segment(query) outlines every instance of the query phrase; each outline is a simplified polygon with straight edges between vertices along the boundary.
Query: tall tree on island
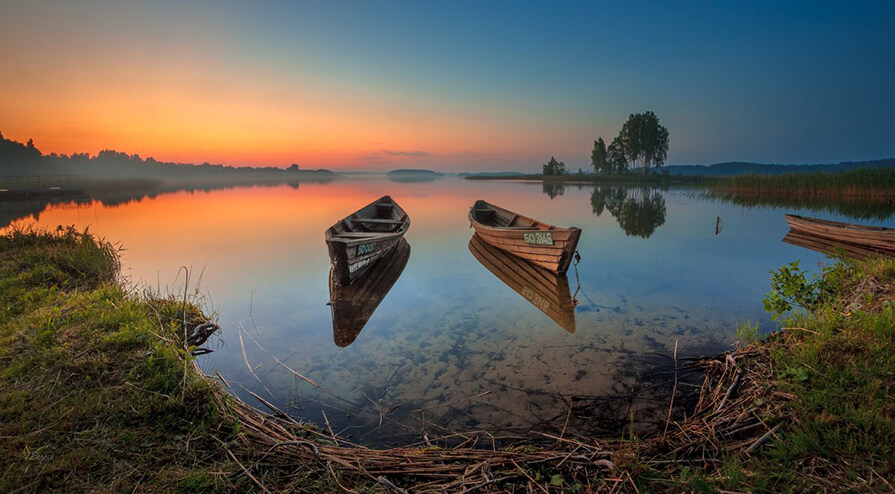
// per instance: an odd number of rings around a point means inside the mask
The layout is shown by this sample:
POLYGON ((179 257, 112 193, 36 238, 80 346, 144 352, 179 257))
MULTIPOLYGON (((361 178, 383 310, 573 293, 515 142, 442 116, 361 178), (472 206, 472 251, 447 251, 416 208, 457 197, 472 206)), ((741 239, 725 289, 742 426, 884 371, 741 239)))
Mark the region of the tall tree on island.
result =
POLYGON ((651 110, 641 114, 631 114, 627 122, 623 125, 618 137, 620 141, 626 157, 635 167, 641 167, 646 175, 651 167, 657 167, 663 165, 667 156, 669 137, 667 129, 659 123, 659 120, 651 110))
POLYGON ((543 175, 566 175, 566 170, 564 162, 558 161, 553 157, 551 157, 550 161, 542 166, 543 175))
POLYGON ((607 149, 607 168, 610 173, 616 173, 621 174, 626 172, 628 167, 628 161, 625 155, 624 147, 620 138, 616 136, 607 149))
POLYGON ((594 141, 594 148, 592 151, 592 165, 595 173, 611 173, 607 159, 607 151, 606 144, 601 136, 598 140, 594 141))

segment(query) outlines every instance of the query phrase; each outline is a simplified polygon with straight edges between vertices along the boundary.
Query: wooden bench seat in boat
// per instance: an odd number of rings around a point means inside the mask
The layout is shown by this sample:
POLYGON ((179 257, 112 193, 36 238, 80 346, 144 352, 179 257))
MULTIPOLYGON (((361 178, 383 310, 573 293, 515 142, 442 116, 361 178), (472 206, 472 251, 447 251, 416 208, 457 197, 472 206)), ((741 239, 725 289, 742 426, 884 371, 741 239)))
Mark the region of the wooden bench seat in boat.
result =
POLYGON ((405 222, 401 220, 388 219, 368 218, 355 218, 351 220, 355 222, 368 223, 393 224, 401 224, 405 222))

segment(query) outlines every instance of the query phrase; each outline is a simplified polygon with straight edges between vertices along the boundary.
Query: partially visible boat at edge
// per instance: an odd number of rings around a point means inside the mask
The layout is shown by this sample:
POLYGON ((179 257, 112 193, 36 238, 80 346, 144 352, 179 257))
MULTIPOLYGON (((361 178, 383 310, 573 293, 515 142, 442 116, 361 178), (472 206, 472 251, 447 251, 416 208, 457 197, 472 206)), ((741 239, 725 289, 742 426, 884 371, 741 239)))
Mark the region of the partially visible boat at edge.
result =
POLYGON ((859 225, 800 216, 798 215, 784 214, 785 218, 791 229, 791 233, 799 233, 844 244, 891 255, 895 253, 895 229, 883 227, 859 225))
POLYGON ((340 220, 326 231, 325 238, 332 264, 333 277, 338 284, 346 285, 358 278, 378 260, 396 246, 410 227, 410 219, 404 210, 389 196, 384 196, 340 220))
POLYGON ((832 256, 843 256, 847 258, 861 260, 886 255, 884 251, 876 250, 871 248, 833 240, 826 238, 798 231, 790 231, 783 237, 782 242, 808 249, 824 254, 832 256))
POLYGON ((330 301, 333 323, 333 336, 335 344, 340 347, 346 347, 354 341, 402 273, 410 257, 410 246, 404 238, 398 241, 397 245, 381 258, 361 276, 348 286, 338 283, 333 275, 334 269, 330 273, 330 301))
POLYGON ((570 294, 569 284, 566 275, 560 275, 485 243, 478 235, 474 234, 470 240, 468 247, 473 256, 487 269, 505 284, 518 293, 569 333, 574 333, 576 329, 574 309, 577 303, 570 294))
POLYGON ((497 248, 526 260, 558 274, 564 274, 569 267, 575 254, 581 231, 578 227, 563 228, 554 226, 494 205, 482 200, 477 200, 469 212, 470 224, 483 241, 497 248))

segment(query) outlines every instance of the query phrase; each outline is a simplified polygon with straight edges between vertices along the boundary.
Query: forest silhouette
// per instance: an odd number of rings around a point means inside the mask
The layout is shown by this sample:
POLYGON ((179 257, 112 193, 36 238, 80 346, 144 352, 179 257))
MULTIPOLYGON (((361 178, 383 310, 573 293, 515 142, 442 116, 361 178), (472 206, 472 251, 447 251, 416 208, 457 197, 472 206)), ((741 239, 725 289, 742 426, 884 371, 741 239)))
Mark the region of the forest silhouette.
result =
POLYGON ((178 163, 158 161, 151 157, 145 159, 136 154, 129 154, 113 150, 104 150, 92 157, 88 153, 58 154, 42 154, 31 139, 25 144, 5 138, 0 132, 0 176, 82 175, 92 179, 118 180, 123 179, 141 179, 192 182, 206 181, 251 182, 269 183, 278 181, 285 182, 298 180, 321 181, 332 179, 334 173, 326 169, 303 170, 296 163, 287 168, 269 167, 236 167, 227 165, 204 163, 200 164, 178 163))

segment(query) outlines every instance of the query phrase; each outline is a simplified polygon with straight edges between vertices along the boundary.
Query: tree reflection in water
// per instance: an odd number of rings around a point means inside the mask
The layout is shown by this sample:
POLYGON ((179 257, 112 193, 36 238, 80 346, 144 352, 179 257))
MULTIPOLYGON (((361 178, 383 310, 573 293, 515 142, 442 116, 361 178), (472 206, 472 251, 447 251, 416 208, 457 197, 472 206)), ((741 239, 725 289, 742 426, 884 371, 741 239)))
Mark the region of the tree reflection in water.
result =
POLYGON ((593 213, 599 217, 604 211, 608 211, 617 221, 619 225, 627 235, 647 238, 651 236, 659 226, 665 224, 666 210, 664 196, 659 190, 642 187, 602 186, 597 186, 592 193, 591 202, 593 213))
POLYGON ((558 196, 562 196, 565 191, 565 187, 562 183, 542 182, 542 191, 549 196, 551 200, 558 196))

